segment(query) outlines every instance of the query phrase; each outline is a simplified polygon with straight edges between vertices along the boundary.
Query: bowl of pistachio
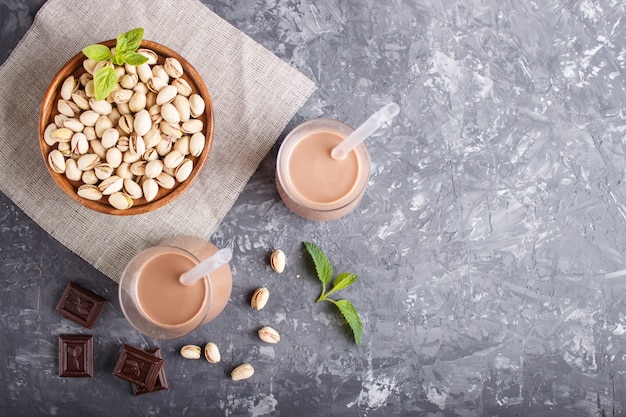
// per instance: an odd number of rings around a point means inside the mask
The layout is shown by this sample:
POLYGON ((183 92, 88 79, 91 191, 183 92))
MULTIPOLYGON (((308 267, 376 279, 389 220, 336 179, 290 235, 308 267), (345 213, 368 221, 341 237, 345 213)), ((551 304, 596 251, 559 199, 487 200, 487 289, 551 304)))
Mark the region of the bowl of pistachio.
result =
POLYGON ((117 39, 87 46, 66 63, 51 81, 42 101, 39 122, 39 143, 48 171, 58 186, 71 198, 89 209, 112 215, 129 215, 145 213, 162 207, 179 197, 196 179, 207 159, 212 146, 214 129, 213 107, 210 95, 201 77, 189 62, 176 52, 161 44, 143 39, 143 29, 138 28, 119 35, 117 39))

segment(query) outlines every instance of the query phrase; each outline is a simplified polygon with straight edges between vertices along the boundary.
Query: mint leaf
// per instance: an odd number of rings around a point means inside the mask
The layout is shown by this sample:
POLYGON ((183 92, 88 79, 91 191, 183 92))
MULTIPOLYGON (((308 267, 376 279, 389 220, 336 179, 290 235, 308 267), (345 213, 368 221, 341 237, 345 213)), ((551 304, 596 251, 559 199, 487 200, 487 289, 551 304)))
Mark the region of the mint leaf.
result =
POLYGON ((342 290, 342 289, 346 288, 357 281, 358 275, 346 272, 340 274, 335 278, 332 289, 326 294, 327 296, 336 291, 342 290))
POLYGON ((126 52, 134 52, 139 48, 144 35, 144 28, 136 28, 121 34, 117 38, 116 49, 121 56, 126 52))
POLYGON ((143 64, 148 61, 148 58, 140 54, 133 51, 129 52, 127 52, 122 55, 122 58, 124 62, 134 66, 138 66, 143 64))
POLYGON ((94 84, 95 96, 96 100, 103 100, 108 96, 115 86, 117 82, 117 74, 112 66, 104 66, 98 70, 95 74, 94 79, 94 84))
POLYGON ((360 347, 362 336, 363 330, 361 322, 357 311, 353 304, 347 300, 344 299, 333 302, 339 309, 348 324, 352 330, 356 342, 360 347))
POLYGON ((307 242, 303 242, 308 252, 312 258, 315 265, 316 270, 319 280, 325 285, 329 283, 332 279, 333 274, 332 267, 329 260, 322 250, 319 247, 312 243, 307 242))
POLYGON ((85 47, 82 51, 88 58, 99 62, 104 61, 108 59, 112 56, 111 52, 109 48, 103 45, 99 44, 96 44, 85 47))

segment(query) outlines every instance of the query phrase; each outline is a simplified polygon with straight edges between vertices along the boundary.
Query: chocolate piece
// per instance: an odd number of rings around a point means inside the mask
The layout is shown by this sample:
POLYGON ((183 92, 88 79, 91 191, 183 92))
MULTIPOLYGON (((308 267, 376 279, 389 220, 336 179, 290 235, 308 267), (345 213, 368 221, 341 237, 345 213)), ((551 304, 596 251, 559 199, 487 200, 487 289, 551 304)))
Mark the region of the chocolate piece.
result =
POLYGON ((59 360, 58 364, 59 370, 59 376, 64 377, 93 377, 94 373, 93 362, 93 335, 72 335, 64 334, 59 336, 58 347, 58 351, 59 360))
POLYGON ((107 300, 93 292, 84 288, 75 282, 69 282, 59 302, 56 307, 56 311, 60 313, 62 316, 79 324, 86 328, 91 329, 107 301, 107 300))
POLYGON ((118 377, 126 380, 150 391, 154 388, 156 380, 164 364, 164 360, 154 355, 124 343, 122 352, 114 370, 113 374, 118 377))
MULTIPOLYGON (((163 366, 160 371, 155 382, 153 390, 148 390, 135 384, 132 384, 133 394, 136 395, 140 395, 152 392, 170 389, 166 378, 165 371, 165 367, 163 366)), ((151 349, 145 350, 149 353, 159 358, 162 358, 159 346, 151 349)))

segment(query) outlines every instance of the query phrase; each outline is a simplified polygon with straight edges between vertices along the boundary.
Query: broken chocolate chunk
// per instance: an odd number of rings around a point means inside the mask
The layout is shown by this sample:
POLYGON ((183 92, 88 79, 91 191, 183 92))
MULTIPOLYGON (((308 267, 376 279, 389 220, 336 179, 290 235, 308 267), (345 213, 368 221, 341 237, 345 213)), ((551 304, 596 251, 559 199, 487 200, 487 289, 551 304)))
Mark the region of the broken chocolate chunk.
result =
POLYGON ((124 343, 122 352, 114 370, 113 374, 118 377, 126 380, 136 385, 149 391, 154 389, 156 380, 164 364, 164 360, 152 354, 124 343))
MULTIPOLYGON (((152 392, 170 389, 166 378, 165 371, 165 367, 163 366, 160 371, 155 382, 153 390, 148 390, 135 384, 132 384, 133 394, 136 395, 140 395, 152 392)), ((159 358, 162 358, 159 346, 151 349, 145 350, 149 353, 159 358)))
POLYGON ((56 311, 59 312, 62 316, 79 324, 86 328, 91 329, 106 304, 107 300, 93 292, 84 288, 75 282, 69 282, 59 302, 56 307, 56 311))
POLYGON ((92 377, 94 374, 93 353, 93 335, 72 335, 64 334, 59 336, 58 347, 58 357, 59 376, 64 377, 92 377))

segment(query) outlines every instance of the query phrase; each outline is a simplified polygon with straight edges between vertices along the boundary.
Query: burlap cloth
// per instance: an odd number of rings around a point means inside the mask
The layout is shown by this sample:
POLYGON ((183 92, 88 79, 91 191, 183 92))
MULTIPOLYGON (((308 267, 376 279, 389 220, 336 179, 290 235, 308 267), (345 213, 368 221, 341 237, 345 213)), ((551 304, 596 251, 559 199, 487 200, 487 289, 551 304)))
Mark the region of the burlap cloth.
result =
POLYGON ((311 81, 195 0, 110 1, 92 0, 50 0, 39 11, 32 26, 0 69, 0 186, 2 191, 29 216, 56 239, 116 282, 124 266, 134 254, 164 238, 177 235, 191 235, 208 238, 219 224, 293 115, 303 104, 315 88, 311 81), (109 39, 135 27, 145 27, 145 38, 164 44, 184 56, 201 75, 214 100, 215 122, 214 144, 207 163, 193 185, 176 201, 151 213, 131 216, 111 216, 86 209, 66 196, 52 180, 45 166, 38 143, 37 123, 40 103, 49 82, 66 61, 87 45, 109 39))

